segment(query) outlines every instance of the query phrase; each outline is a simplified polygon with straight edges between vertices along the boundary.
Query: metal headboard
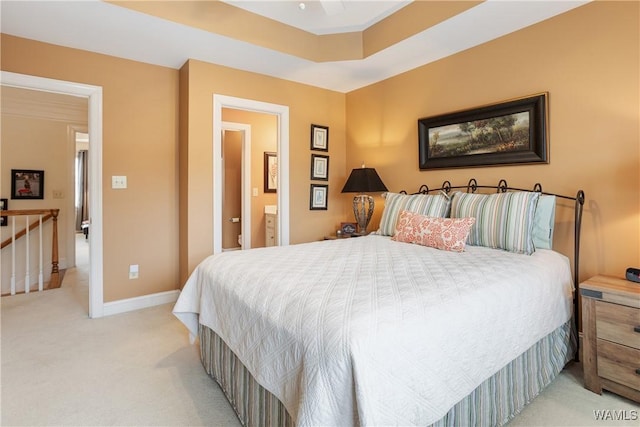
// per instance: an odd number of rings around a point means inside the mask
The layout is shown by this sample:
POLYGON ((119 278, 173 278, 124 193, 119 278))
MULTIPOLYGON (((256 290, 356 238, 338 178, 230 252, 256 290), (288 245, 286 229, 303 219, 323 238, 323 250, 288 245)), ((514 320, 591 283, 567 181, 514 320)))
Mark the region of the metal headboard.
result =
MULTIPOLYGON (((580 315, 578 299, 579 289, 579 277, 580 243, 581 227, 583 208, 585 201, 585 194, 583 190, 578 190, 575 196, 569 196, 552 193, 544 192, 540 183, 536 183, 532 189, 523 189, 508 186, 506 180, 501 179, 497 185, 478 185, 476 179, 471 178, 466 185, 460 186, 452 186, 449 181, 444 181, 441 187, 431 189, 426 185, 421 185, 418 191, 410 194, 427 194, 431 192, 443 192, 448 195, 452 190, 464 190, 468 193, 474 193, 479 189, 494 189, 498 193, 503 193, 509 191, 531 191, 546 195, 556 196, 558 198, 574 201, 574 263, 573 273, 574 287, 574 317, 576 334, 579 330, 579 321, 580 315)), ((405 190, 400 192, 404 194, 408 194, 405 190)))

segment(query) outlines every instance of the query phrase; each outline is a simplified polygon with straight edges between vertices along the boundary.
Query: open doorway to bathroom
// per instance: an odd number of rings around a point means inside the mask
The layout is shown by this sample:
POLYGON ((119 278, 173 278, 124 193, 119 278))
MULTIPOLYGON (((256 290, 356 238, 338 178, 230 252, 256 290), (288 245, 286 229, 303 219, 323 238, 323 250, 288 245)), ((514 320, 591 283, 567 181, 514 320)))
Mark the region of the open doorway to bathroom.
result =
MULTIPOLYGON (((221 130, 223 121, 233 121, 242 123, 242 121, 224 115, 225 111, 231 111, 261 113, 272 116, 276 124, 275 133, 273 137, 276 145, 277 171, 276 177, 277 183, 277 190, 275 197, 277 208, 277 216, 275 220, 275 233, 278 245, 289 245, 289 107, 259 101, 214 94, 213 99, 213 128, 221 130)), ((213 253, 218 253, 222 251, 222 225, 223 221, 222 208, 222 135, 221 131, 213 132, 213 232, 213 253)), ((252 200, 257 192, 259 196, 263 179, 259 178, 258 184, 243 184, 245 196, 250 193, 252 200)), ((263 158, 259 161, 262 169, 264 160, 264 153, 256 155, 263 158)), ((252 156, 260 152, 252 147, 252 156)), ((243 221, 243 230, 247 228, 248 221, 243 221)), ((264 206, 260 215, 264 221, 264 206)), ((255 182, 256 176, 252 174, 251 182, 255 182)), ((249 235, 259 235, 252 230, 249 235)), ((258 140, 252 137, 253 142, 258 140)), ((258 177, 264 176, 258 173, 258 177)))
POLYGON ((229 108, 222 108, 222 115, 222 251, 278 245, 276 223, 278 207, 278 191, 277 184, 278 116, 273 114, 229 108))

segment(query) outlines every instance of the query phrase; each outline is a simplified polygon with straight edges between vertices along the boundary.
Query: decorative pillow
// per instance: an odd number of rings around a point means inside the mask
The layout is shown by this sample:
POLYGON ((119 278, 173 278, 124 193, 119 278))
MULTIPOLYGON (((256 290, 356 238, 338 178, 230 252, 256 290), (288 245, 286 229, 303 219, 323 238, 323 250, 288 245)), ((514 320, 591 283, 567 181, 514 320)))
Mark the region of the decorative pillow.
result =
POLYGON ((552 249, 553 243, 553 236, 555 221, 555 215, 556 197, 552 195, 541 195, 539 198, 534 216, 533 233, 533 241, 536 249, 552 249))
POLYGON ((418 214, 403 210, 397 223, 395 233, 391 240, 409 243, 413 243, 448 251, 460 252, 464 251, 465 243, 471 228, 475 222, 475 218, 449 218, 431 217, 418 214))
POLYGON ((449 197, 442 194, 426 195, 422 194, 410 195, 395 193, 386 193, 385 206, 382 215, 378 234, 385 236, 392 236, 395 231, 397 221, 401 211, 405 210, 427 216, 436 217, 444 217, 448 216, 450 205, 450 201, 449 197))
POLYGON ((474 194, 457 192, 452 196, 451 218, 476 217, 476 223, 471 229, 467 243, 471 245, 483 246, 502 249, 517 253, 532 254, 535 250, 532 233, 534 214, 540 193, 533 192, 516 191, 492 194, 474 194))

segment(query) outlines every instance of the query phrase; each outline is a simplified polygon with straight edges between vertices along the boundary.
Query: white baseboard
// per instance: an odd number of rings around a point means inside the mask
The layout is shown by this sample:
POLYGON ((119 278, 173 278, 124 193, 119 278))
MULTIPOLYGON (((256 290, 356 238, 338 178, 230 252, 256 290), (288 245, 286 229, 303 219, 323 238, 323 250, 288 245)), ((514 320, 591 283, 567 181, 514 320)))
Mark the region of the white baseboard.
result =
POLYGON ((123 313, 140 309, 147 308, 159 305, 176 302, 181 291, 177 290, 172 290, 148 295, 108 302, 103 304, 103 315, 105 316, 123 313))

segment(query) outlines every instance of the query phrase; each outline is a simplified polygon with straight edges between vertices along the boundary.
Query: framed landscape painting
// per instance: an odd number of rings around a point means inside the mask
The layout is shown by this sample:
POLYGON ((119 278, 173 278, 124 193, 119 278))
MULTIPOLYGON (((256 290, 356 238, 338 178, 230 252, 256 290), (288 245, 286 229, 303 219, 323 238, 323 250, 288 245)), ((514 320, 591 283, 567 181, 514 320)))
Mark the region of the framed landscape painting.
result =
POLYGON ((462 111, 426 118, 418 120, 419 148, 419 166, 421 170, 444 168, 487 166, 526 163, 548 163, 547 110, 547 93, 462 111))

